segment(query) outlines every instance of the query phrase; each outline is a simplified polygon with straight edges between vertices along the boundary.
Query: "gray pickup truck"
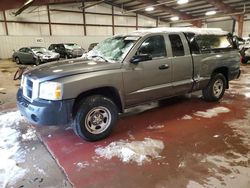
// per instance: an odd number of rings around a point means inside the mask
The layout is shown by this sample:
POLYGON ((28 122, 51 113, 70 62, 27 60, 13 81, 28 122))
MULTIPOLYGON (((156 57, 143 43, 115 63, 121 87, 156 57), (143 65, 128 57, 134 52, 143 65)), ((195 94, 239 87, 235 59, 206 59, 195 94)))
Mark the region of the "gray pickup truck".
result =
POLYGON ((136 31, 128 35, 115 36, 107 39, 100 43, 84 57, 77 59, 67 60, 39 66, 26 72, 22 77, 21 85, 17 94, 17 104, 21 112, 33 125, 56 125, 71 124, 75 133, 82 138, 91 141, 103 139, 109 135, 118 118, 119 113, 123 113, 124 109, 147 102, 176 96, 195 91, 202 90, 204 101, 218 101, 223 96, 225 89, 229 88, 229 81, 238 78, 240 74, 240 56, 229 33, 218 29, 174 28, 157 28, 146 30, 136 31))

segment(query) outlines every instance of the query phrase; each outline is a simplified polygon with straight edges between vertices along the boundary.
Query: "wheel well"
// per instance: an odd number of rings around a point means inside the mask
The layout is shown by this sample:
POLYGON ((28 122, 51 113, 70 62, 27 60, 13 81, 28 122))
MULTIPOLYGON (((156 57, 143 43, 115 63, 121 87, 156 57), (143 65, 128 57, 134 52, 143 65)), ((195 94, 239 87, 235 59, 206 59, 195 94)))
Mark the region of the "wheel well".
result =
POLYGON ((226 67, 222 67, 215 69, 213 72, 213 74, 220 73, 222 73, 225 77, 227 81, 226 86, 227 90, 229 88, 228 77, 228 68, 226 67))
POLYGON ((93 95, 101 95, 106 97, 110 99, 115 103, 117 107, 119 112, 122 112, 123 110, 123 108, 119 93, 116 88, 110 87, 103 87, 101 88, 93 89, 82 93, 79 95, 78 96, 75 101, 73 107, 73 115, 74 117, 76 113, 81 100, 86 97, 93 95))

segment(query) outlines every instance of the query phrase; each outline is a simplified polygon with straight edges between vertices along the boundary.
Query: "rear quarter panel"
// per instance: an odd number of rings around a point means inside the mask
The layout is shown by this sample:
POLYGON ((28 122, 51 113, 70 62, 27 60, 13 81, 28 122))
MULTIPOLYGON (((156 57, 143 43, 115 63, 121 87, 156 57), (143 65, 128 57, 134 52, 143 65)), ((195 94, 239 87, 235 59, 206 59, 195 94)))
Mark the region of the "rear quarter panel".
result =
POLYGON ((240 68, 240 56, 237 50, 233 50, 229 51, 219 52, 215 52, 200 54, 195 54, 193 55, 194 65, 194 78, 199 84, 197 88, 195 89, 200 89, 206 86, 209 81, 212 74, 215 70, 219 68, 224 67, 228 68, 229 73, 229 75, 231 71, 239 70, 240 68))

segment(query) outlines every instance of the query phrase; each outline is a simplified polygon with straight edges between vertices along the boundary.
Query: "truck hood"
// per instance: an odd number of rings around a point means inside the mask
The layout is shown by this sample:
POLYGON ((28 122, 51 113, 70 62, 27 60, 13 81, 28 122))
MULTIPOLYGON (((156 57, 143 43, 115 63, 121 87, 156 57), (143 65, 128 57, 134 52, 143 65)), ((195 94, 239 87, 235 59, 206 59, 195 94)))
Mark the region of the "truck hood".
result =
POLYGON ((40 81, 44 81, 51 80, 67 76, 84 73, 91 72, 106 70, 110 70, 117 69, 121 68, 121 63, 110 63, 102 61, 85 60, 81 58, 77 58, 79 59, 75 59, 60 61, 49 63, 35 67, 26 72, 25 73, 25 74, 34 79, 39 79, 40 81))

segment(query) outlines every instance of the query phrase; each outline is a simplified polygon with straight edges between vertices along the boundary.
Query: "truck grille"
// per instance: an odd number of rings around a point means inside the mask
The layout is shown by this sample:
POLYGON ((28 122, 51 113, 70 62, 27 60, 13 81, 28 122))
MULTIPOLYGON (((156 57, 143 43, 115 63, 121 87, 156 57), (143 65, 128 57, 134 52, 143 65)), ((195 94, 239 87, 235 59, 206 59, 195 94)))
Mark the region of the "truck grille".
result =
POLYGON ((31 100, 32 98, 33 85, 33 81, 26 77, 24 78, 23 89, 23 94, 27 99, 31 100))

